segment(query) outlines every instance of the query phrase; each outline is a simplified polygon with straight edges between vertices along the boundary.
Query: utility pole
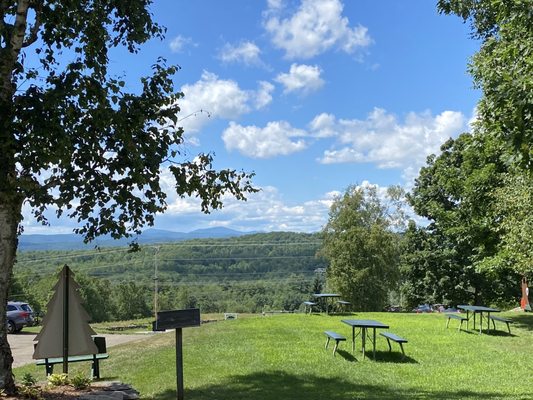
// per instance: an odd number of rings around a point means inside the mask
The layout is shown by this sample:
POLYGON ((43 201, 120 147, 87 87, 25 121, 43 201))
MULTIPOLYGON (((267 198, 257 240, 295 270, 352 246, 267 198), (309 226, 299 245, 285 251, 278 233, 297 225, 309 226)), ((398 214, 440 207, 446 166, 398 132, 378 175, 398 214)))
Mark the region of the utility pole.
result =
POLYGON ((160 248, 160 246, 156 246, 155 248, 154 271, 154 313, 155 321, 157 321, 158 317, 158 255, 160 248))

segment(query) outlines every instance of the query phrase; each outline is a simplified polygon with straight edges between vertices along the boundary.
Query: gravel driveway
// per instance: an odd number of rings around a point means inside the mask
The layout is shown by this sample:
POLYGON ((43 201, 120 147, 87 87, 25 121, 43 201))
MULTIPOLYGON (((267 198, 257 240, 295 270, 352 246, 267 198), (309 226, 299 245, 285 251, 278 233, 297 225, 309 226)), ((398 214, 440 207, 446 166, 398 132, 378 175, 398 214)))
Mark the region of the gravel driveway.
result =
MULTIPOLYGON (((22 332, 17 334, 8 334, 8 341, 12 351, 13 359, 14 357, 13 367, 17 367, 34 362, 32 358, 34 348, 34 344, 33 340, 36 335, 32 333, 26 333, 22 332)), ((117 345, 130 342, 144 340, 151 336, 151 332, 146 334, 103 334, 97 336, 104 336, 106 339, 106 344, 107 348, 117 345)))

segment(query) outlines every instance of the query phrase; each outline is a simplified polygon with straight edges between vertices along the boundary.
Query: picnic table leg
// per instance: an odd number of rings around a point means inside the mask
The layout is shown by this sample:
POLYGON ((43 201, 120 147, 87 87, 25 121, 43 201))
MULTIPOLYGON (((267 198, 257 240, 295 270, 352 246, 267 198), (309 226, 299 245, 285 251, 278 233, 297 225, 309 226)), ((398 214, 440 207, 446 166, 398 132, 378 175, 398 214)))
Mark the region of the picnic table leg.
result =
POLYGON ((363 359, 365 358, 365 354, 366 336, 366 328, 363 327, 362 330, 362 347, 363 359))
POLYGON ((48 358, 46 358, 45 361, 45 365, 46 375, 49 376, 53 374, 53 370, 54 366, 53 364, 49 364, 48 362, 48 358))
POLYGON ((93 358, 91 371, 92 379, 100 379, 99 361, 96 357, 96 355, 93 355, 93 358))
POLYGON ((374 328, 373 331, 373 358, 375 361, 376 344, 376 328, 374 328))
POLYGON ((352 326, 352 353, 355 353, 355 328, 356 327, 352 326))

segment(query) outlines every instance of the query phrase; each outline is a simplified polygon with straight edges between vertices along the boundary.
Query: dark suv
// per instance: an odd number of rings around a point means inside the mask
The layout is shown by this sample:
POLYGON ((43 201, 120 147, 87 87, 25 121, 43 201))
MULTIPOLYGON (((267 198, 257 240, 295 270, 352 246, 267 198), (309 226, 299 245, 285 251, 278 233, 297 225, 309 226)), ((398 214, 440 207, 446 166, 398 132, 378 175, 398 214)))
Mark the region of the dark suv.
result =
POLYGON ((7 305, 7 316, 6 320, 7 330, 8 333, 16 333, 21 331, 24 326, 32 326, 34 323, 34 313, 32 309, 28 303, 22 302, 16 302, 10 301, 7 305))

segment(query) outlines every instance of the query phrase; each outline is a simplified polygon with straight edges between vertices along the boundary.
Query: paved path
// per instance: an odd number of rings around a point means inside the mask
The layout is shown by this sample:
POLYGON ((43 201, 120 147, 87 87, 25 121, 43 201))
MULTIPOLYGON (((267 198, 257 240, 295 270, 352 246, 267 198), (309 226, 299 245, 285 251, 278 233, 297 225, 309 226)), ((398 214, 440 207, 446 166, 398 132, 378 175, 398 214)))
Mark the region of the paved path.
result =
MULTIPOLYGON (((31 333, 26 333, 22 332, 17 334, 8 334, 8 341, 12 351, 13 359, 14 357, 13 367, 17 367, 34 362, 32 358, 34 348, 34 344, 33 340, 36 335, 31 333)), ((121 344, 145 339, 152 335, 148 333, 146 334, 103 334, 98 336, 104 336, 106 339, 106 346, 110 347, 121 344)))

